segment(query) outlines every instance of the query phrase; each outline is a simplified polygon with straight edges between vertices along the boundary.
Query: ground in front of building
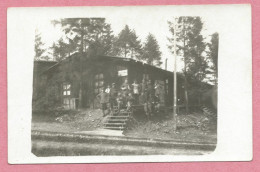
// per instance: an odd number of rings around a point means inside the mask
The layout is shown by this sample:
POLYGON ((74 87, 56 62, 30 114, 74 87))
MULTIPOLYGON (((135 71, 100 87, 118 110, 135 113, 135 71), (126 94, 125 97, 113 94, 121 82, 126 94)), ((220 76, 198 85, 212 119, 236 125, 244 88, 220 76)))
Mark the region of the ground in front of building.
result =
MULTIPOLYGON (((187 115, 180 113, 178 116, 178 120, 177 131, 173 131, 173 127, 174 121, 171 117, 171 114, 166 115, 158 115, 153 117, 149 120, 142 114, 135 114, 128 124, 127 123, 127 128, 123 131, 123 135, 130 137, 148 138, 152 139, 173 140, 177 140, 187 142, 202 142, 217 143, 217 120, 213 118, 207 118, 205 126, 202 126, 202 119, 206 119, 201 111, 187 115)), ((42 131, 59 132, 74 133, 78 133, 86 131, 94 131, 99 130, 104 128, 103 124, 104 124, 108 117, 103 117, 101 110, 97 109, 84 109, 86 110, 54 112, 34 113, 32 120, 32 130, 42 131)))

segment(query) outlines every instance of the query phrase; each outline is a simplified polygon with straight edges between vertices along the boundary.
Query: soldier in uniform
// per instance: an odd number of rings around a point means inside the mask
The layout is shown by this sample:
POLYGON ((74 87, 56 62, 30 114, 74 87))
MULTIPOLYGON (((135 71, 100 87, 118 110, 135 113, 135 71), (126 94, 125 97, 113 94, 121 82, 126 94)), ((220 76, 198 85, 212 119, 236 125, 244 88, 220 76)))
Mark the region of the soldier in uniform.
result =
POLYGON ((130 85, 129 87, 128 79, 125 79, 124 83, 121 85, 121 89, 124 97, 126 97, 128 94, 130 90, 130 85))
POLYGON ((101 91, 97 96, 97 98, 99 98, 102 109, 103 117, 107 115, 106 111, 108 108, 109 101, 109 97, 108 93, 105 92, 103 87, 101 91))
POLYGON ((115 85, 115 83, 112 83, 112 88, 110 90, 110 100, 111 108, 112 108, 116 105, 117 91, 115 85))
POLYGON ((140 92, 139 89, 139 83, 138 85, 137 81, 136 79, 132 85, 133 89, 133 95, 135 102, 135 104, 138 104, 138 98, 140 93, 138 92, 140 92))

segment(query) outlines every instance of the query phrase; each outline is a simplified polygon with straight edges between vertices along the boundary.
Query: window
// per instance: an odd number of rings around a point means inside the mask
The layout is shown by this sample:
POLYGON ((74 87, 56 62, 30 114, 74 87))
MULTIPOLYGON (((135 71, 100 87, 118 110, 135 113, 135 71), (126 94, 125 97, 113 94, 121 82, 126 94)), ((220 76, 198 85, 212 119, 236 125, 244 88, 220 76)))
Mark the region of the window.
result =
POLYGON ((70 96, 71 94, 71 84, 67 83, 64 83, 63 86, 63 96, 70 96))
POLYGON ((95 77, 95 94, 99 94, 101 92, 102 88, 104 85, 104 76, 101 72, 100 74, 96 74, 95 77))
POLYGON ((76 98, 69 98, 67 97, 63 99, 63 107, 66 109, 76 109, 76 98))

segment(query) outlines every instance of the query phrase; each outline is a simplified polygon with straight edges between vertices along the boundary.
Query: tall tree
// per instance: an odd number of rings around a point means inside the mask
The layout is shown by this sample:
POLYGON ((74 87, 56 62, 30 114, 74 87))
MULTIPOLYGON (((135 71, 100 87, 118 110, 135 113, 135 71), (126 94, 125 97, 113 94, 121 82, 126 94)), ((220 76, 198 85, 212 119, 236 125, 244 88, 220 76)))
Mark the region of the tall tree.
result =
POLYGON ((80 73, 79 82, 79 107, 81 108, 82 106, 83 89, 82 91, 83 84, 82 82, 83 72, 83 68, 82 63, 85 59, 83 57, 83 52, 89 52, 87 53, 89 57, 94 57, 95 55, 108 53, 112 45, 112 40, 113 38, 111 29, 109 24, 107 24, 104 18, 65 18, 67 19, 55 20, 51 22, 55 25, 59 24, 60 26, 61 24, 62 29, 67 37, 71 39, 74 44, 75 42, 76 51, 78 51, 82 54, 80 57, 79 69, 80 73))
POLYGON ((65 18, 67 19, 55 20, 51 22, 55 25, 61 25, 63 31, 66 35, 68 39, 69 37, 76 46, 76 50, 82 53, 82 52, 86 52, 89 48, 93 48, 97 50, 96 54, 106 54, 111 49, 113 36, 111 28, 109 24, 107 24, 104 18, 65 18))
POLYGON ((115 40, 114 45, 114 54, 120 56, 128 57, 133 58, 140 59, 142 52, 142 47, 141 42, 135 32, 135 30, 130 30, 127 24, 124 29, 120 32, 118 36, 115 40))
POLYGON ((46 52, 46 49, 44 47, 45 44, 42 41, 41 35, 36 29, 35 34, 35 42, 34 49, 35 53, 34 60, 48 60, 48 57, 47 59, 45 55, 44 57, 44 53, 46 52))
POLYGON ((62 38, 61 37, 58 41, 53 43, 52 47, 50 47, 52 50, 52 54, 55 61, 61 61, 65 59, 65 58, 69 56, 74 52, 75 52, 76 46, 76 44, 71 39, 67 38, 68 39, 67 42, 62 38))
MULTIPOLYGON (((190 112, 189 111, 188 85, 188 79, 187 81, 188 76, 192 79, 198 79, 202 81, 205 74, 206 63, 204 58, 203 55, 202 55, 205 49, 205 43, 203 42, 203 38, 201 34, 201 31, 203 27, 203 24, 200 17, 180 17, 176 19, 178 20, 168 22, 170 31, 173 36, 175 31, 176 33, 177 51, 177 55, 183 57, 184 62, 184 66, 183 70, 184 76, 185 99, 186 113, 190 112), (174 30, 174 26, 173 28, 174 23, 177 25, 176 30, 174 30)), ((174 54, 173 48, 174 38, 172 37, 168 39, 170 43, 169 48, 174 54)))
POLYGON ((149 33, 149 34, 146 39, 143 49, 143 53, 142 60, 145 60, 148 64, 152 65, 160 67, 159 66, 162 64, 161 59, 161 53, 159 45, 156 39, 153 35, 149 33))
POLYGON ((93 32, 92 36, 88 38, 87 36, 85 40, 89 43, 89 46, 88 50, 90 50, 91 49, 95 56, 96 55, 106 55, 110 53, 111 52, 114 36, 112 33, 112 32, 110 24, 108 24, 106 23, 104 18, 100 19, 92 19, 90 23, 91 23, 91 26, 89 30, 91 32, 93 32))
POLYGON ((213 65, 213 69, 215 73, 216 79, 215 78, 215 82, 217 85, 218 73, 218 50, 219 38, 219 34, 217 33, 213 33, 215 34, 212 34, 210 43, 208 45, 209 49, 208 54, 208 58, 212 61, 213 65))

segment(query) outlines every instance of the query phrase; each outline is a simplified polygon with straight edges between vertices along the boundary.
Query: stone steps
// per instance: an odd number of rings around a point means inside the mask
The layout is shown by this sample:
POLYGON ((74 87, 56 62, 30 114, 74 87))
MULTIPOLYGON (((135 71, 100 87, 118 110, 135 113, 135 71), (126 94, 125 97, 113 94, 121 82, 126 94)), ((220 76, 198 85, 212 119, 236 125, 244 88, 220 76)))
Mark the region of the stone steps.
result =
POLYGON ((116 109, 115 109, 111 112, 113 112, 112 115, 108 116, 108 120, 104 122, 104 128, 107 129, 115 130, 119 130, 121 131, 125 129, 126 125, 126 123, 131 115, 132 115, 132 112, 125 111, 121 110, 119 111, 116 109))

